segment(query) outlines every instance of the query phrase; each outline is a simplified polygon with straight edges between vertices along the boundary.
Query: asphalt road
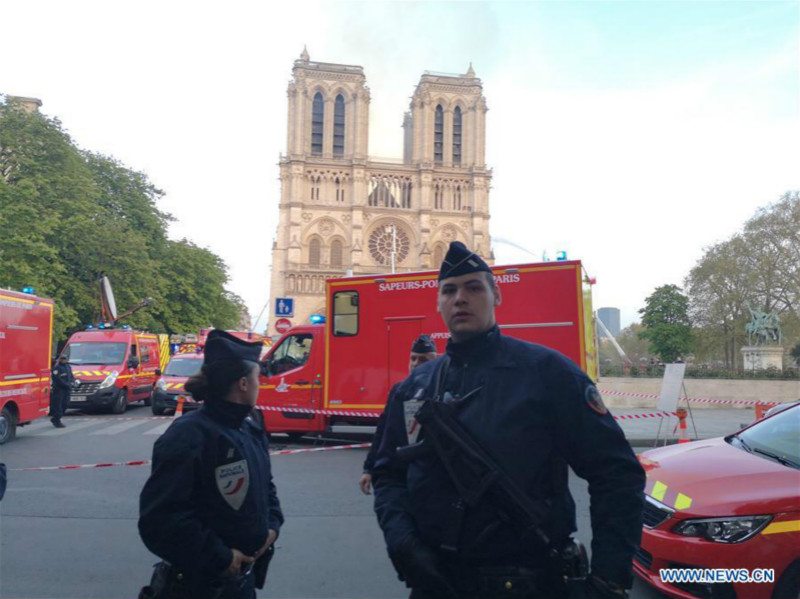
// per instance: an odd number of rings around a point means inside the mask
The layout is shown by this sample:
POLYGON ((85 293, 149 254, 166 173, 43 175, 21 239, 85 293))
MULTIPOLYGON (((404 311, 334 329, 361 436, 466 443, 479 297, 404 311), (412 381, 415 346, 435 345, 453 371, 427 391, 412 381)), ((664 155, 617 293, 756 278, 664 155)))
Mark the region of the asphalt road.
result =
MULTIPOLYGON (((158 560, 143 547, 137 532, 138 495, 150 471, 148 466, 17 472, 21 468, 131 461, 149 459, 154 441, 170 421, 151 418, 149 408, 132 407, 123 416, 66 416, 67 429, 55 430, 46 419, 18 430, 17 440, 0 447, 0 459, 9 467, 9 489, 0 506, 0 598, 49 598, 98 597, 113 599, 135 597, 140 587, 148 582, 152 565, 158 560)), ((356 485, 364 455, 363 449, 273 456, 273 471, 286 518, 265 590, 259 592, 260 597, 289 598, 402 598, 409 594, 392 569, 373 513, 371 497, 362 496, 356 485)), ((578 505, 580 539, 588 545, 591 539, 586 484, 573 476, 570 485, 578 505)), ((631 596, 655 599, 662 596, 637 580, 631 596)), ((289 447, 313 447, 311 439, 289 447)))

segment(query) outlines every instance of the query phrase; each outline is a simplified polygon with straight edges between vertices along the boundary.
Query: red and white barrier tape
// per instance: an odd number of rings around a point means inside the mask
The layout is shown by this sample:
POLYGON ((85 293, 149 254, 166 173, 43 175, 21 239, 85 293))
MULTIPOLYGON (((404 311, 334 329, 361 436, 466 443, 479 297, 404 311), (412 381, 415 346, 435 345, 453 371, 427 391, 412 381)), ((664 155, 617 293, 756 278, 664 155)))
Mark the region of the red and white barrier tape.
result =
POLYGON ((630 414, 613 416, 614 420, 630 420, 635 419, 658 418, 663 418, 673 416, 677 416, 677 412, 655 412, 651 413, 635 414, 630 414))
POLYGON ((174 416, 145 416, 123 417, 103 417, 83 416, 68 414, 64 418, 69 422, 75 422, 92 421, 100 423, 107 422, 133 421, 135 420, 146 421, 157 420, 172 420, 174 416))
MULTIPOLYGON (((360 417, 372 417, 377 418, 380 414, 352 411, 321 410, 310 408, 263 406, 258 405, 257 409, 265 411, 272 411, 298 413, 304 413, 345 416, 360 417)), ((638 414, 614 416, 615 419, 635 419, 659 417, 664 417, 676 414, 673 412, 656 412, 654 413, 638 414)))
MULTIPOLYGON (((152 464, 151 460, 138 460, 136 461, 75 465, 59 466, 32 467, 26 468, 8 469, 13 472, 57 470, 69 470, 99 468, 115 467, 122 466, 147 466, 152 464)), ((288 450, 271 451, 269 455, 285 455, 316 452, 369 448, 371 443, 356 444, 324 447, 296 449, 288 450)))
POLYGON ((358 444, 344 445, 339 446, 323 447, 310 448, 290 450, 282 450, 270 452, 270 455, 285 455, 301 453, 306 453, 328 451, 333 451, 351 449, 361 449, 370 447, 372 443, 362 443, 358 444))
MULTIPOLYGON (((13 469, 9 471, 34 471, 57 470, 67 470, 129 466, 144 466, 152 464, 150 460, 139 460, 135 461, 59 466, 33 467, 13 469)), ((284 455, 352 449, 363 449, 371 447, 371 443, 354 444, 335 446, 272 451, 269 455, 284 455)), ((677 416, 677 412, 650 412, 652 413, 626 414, 613 416, 614 420, 635 420, 653 418, 663 418, 673 416, 677 416)), ((306 409, 302 408, 280 408, 268 406, 258 406, 258 409, 267 410, 292 411, 297 412, 328 413, 332 411, 306 409)), ((336 415, 362 415, 367 413, 355 412, 340 412, 336 415)))
POLYGON ((369 418, 379 418, 380 414, 383 410, 376 412, 339 410, 320 409, 293 407, 267 406, 259 405, 255 408, 264 411, 287 412, 292 413, 302 413, 319 414, 332 416, 364 417, 369 418))
MULTIPOLYGON (((765 405, 763 404, 774 403, 760 400, 731 400, 712 398, 680 398, 681 401, 686 401, 700 403, 707 403, 725 405, 765 405)), ((661 396, 658 394, 649 394, 600 389, 601 395, 606 396, 612 395, 651 399, 657 399, 661 396)))
POLYGON ((152 464, 150 460, 138 460, 136 461, 109 463, 86 464, 80 465, 54 466, 35 467, 11 469, 8 471, 34 471, 57 470, 69 470, 95 468, 103 468, 121 466, 143 466, 152 464))

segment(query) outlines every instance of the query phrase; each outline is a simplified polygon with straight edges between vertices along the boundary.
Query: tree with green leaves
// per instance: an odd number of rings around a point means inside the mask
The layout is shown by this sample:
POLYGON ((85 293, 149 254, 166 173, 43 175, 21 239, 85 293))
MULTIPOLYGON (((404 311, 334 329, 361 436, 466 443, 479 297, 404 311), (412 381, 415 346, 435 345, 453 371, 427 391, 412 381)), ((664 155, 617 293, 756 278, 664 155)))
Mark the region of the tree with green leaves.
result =
POLYGON ((690 320, 688 314, 688 300, 677 285, 665 285, 655 289, 653 293, 647 298, 645 307, 638 312, 642 315, 642 325, 645 329, 639 333, 639 337, 647 340, 652 350, 665 363, 670 363, 692 351, 693 345, 693 339, 690 320))
POLYGON ((136 328, 169 333, 195 332, 202 327, 236 328, 240 319, 242 300, 224 289, 228 281, 227 266, 213 253, 186 240, 174 241, 167 238, 167 227, 172 218, 157 207, 163 193, 152 184, 145 174, 131 170, 112 158, 78 149, 58 121, 9 103, 0 103, 0 229, 0 287, 16 289, 32 285, 38 295, 55 299, 54 337, 62 342, 70 332, 100 319, 99 278, 104 274, 111 279, 118 309, 122 312, 138 304, 144 298, 154 299, 154 306, 136 313, 127 321, 136 328))
POLYGON ((696 357, 702 362, 721 360, 730 370, 741 364, 740 348, 746 343, 745 326, 749 319, 747 304, 766 312, 777 312, 780 316, 784 337, 790 345, 800 338, 800 192, 787 192, 776 202, 758 210, 754 216, 746 222, 742 230, 727 240, 709 247, 689 274, 685 283, 690 302, 690 316, 697 329, 696 357))

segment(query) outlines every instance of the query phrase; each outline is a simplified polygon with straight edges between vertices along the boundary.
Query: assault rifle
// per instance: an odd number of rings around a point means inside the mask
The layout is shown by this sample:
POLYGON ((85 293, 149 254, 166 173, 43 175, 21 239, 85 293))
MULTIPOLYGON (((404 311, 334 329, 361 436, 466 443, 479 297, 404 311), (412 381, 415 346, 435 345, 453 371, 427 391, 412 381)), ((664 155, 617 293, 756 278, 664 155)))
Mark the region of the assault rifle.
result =
MULTIPOLYGON (((549 513, 551 501, 543 499, 533 500, 511 477, 507 475, 489 454, 464 428, 456 417, 456 405, 441 401, 425 401, 414 417, 423 429, 423 441, 397 449, 397 459, 406 463, 434 454, 445 468, 460 498, 454 508, 457 513, 453 520, 459 528, 464 509, 476 506, 484 497, 496 509, 500 520, 522 531, 522 539, 534 539, 547 548, 548 556, 561 570, 570 597, 583 596, 583 588, 588 569, 585 548, 573 540, 564 547, 555 547, 541 526, 549 513)), ((445 551, 457 551, 459 530, 451 526, 441 547, 445 551)))

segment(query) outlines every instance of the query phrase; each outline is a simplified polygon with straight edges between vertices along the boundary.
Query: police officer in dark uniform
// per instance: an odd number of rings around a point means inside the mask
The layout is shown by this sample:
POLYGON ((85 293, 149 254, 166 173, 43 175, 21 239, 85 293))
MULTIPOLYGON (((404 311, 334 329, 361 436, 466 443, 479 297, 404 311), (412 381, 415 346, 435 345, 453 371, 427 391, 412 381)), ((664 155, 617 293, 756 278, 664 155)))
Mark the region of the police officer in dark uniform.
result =
POLYGON ((375 508, 393 563, 415 599, 454 597, 556 597, 561 596, 624 597, 632 582, 632 558, 640 540, 645 476, 622 432, 609 413, 592 381, 567 358, 556 351, 501 335, 495 320, 495 307, 501 303, 500 292, 486 263, 459 242, 452 242, 439 273, 438 308, 451 335, 445 355, 416 369, 398 388, 387 409, 386 428, 372 473, 376 497, 375 508), (419 427, 414 417, 426 400, 453 404, 459 426, 493 458, 494 465, 538 506, 545 506, 539 537, 522 536, 522 527, 497 506, 488 493, 475 505, 466 504, 438 454, 405 461, 402 447, 425 439, 425 426, 419 427), (562 548, 573 547, 570 536, 576 530, 575 505, 567 485, 567 465, 589 483, 593 537, 591 571, 577 590, 566 583, 562 568, 562 548))
POLYGON ((63 428, 66 426, 60 421, 68 408, 74 377, 66 355, 60 355, 52 372, 51 381, 50 407, 49 414, 51 422, 56 428, 63 428))
MULTIPOLYGON (((363 465, 363 472, 358 482, 360 490, 366 495, 370 495, 371 483, 371 471, 375 463, 375 457, 381 441, 385 424, 385 416, 386 412, 384 411, 379 418, 371 446, 363 465)), ((432 360, 436 358, 437 352, 435 344, 428 335, 422 334, 413 341, 409 359, 409 373, 422 364, 432 360)), ((389 397, 391 398, 398 385, 396 383, 390 391, 389 397)))
POLYGON ((174 582, 178 578, 180 591, 160 591, 195 598, 222 597, 229 599, 251 599, 256 596, 254 586, 263 587, 263 580, 257 581, 253 572, 266 572, 260 566, 271 556, 273 544, 284 520, 272 478, 268 442, 260 414, 253 410, 258 396, 260 343, 249 343, 214 329, 208 336, 201 373, 190 379, 184 387, 195 399, 204 401, 201 408, 176 420, 154 445, 152 473, 141 492, 139 530, 146 547, 166 562, 158 567, 169 569, 164 577, 174 582))

